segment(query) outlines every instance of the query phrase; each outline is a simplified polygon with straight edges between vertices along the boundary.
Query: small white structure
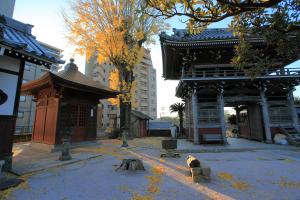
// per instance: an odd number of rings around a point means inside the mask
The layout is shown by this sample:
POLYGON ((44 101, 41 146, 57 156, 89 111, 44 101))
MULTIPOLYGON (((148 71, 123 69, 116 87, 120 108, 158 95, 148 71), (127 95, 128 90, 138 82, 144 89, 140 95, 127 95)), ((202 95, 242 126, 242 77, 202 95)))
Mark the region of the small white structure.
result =
POLYGON ((171 136, 172 138, 176 138, 177 136, 177 129, 176 125, 169 121, 149 120, 149 136, 160 136, 167 137, 171 136))

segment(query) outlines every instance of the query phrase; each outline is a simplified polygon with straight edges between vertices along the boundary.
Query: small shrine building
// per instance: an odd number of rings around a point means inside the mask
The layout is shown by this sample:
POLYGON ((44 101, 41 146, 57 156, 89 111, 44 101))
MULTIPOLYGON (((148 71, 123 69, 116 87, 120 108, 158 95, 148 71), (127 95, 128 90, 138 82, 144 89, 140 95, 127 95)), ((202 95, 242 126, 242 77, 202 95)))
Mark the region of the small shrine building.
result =
MULTIPOLYGON (((226 143, 226 123, 224 117, 224 107, 234 107, 236 111, 237 120, 240 137, 272 143, 273 138, 276 133, 283 131, 299 136, 299 132, 298 119, 294 103, 293 93, 295 86, 299 85, 300 77, 300 69, 285 68, 285 66, 299 59, 298 57, 288 63, 281 62, 279 57, 275 66, 264 71, 254 79, 247 76, 244 71, 236 68, 230 63, 235 54, 235 46, 240 40, 227 29, 208 29, 198 34, 194 35, 189 34, 184 30, 180 30, 174 29, 174 35, 168 35, 163 32, 160 37, 163 61, 163 78, 171 80, 180 80, 176 90, 176 96, 182 98, 186 105, 185 118, 185 131, 189 139, 194 141, 194 143, 221 142, 226 143)), ((259 48, 264 42, 262 38, 256 37, 248 38, 251 44, 259 48)))
POLYGON ((65 66, 65 69, 57 73, 47 72, 41 77, 39 79, 31 81, 22 85, 21 92, 25 95, 33 95, 36 102, 36 110, 32 141, 37 143, 41 143, 55 146, 61 144, 62 138, 65 134, 70 134, 71 142, 78 142, 96 139, 97 131, 96 125, 97 123, 97 107, 100 99, 115 98, 120 92, 107 88, 78 71, 78 67, 74 64, 74 60, 70 59, 71 62, 65 66))

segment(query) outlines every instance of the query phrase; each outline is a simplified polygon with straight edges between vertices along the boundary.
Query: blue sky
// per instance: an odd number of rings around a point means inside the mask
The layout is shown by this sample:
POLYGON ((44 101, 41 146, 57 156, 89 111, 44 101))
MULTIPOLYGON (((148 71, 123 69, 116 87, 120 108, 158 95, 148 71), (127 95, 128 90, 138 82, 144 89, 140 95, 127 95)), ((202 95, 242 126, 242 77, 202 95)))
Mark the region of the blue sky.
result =
MULTIPOLYGON (((79 67, 80 71, 84 72, 85 58, 82 56, 74 54, 74 48, 67 41, 65 37, 65 30, 61 16, 61 12, 64 8, 66 13, 68 5, 69 0, 16 0, 14 14, 13 18, 14 18, 20 21, 34 25, 33 34, 41 41, 64 50, 64 58, 67 62, 71 57, 75 58, 75 61, 79 67)), ((179 81, 165 81, 162 77, 161 49, 158 40, 155 45, 148 46, 151 50, 151 55, 154 68, 157 70, 157 86, 158 106, 157 108, 159 117, 162 112, 169 116, 168 107, 174 103, 181 100, 175 97, 175 89, 179 81), (163 106, 165 111, 161 111, 163 106)), ((165 21, 170 24, 172 28, 185 28, 185 24, 181 23, 177 18, 165 21)), ((229 23, 229 18, 218 23, 214 23, 210 28, 223 28, 227 27, 229 23)), ((300 66, 300 61, 299 61, 289 66, 295 68, 300 66)), ((298 89, 294 94, 300 97, 300 89, 298 89)))

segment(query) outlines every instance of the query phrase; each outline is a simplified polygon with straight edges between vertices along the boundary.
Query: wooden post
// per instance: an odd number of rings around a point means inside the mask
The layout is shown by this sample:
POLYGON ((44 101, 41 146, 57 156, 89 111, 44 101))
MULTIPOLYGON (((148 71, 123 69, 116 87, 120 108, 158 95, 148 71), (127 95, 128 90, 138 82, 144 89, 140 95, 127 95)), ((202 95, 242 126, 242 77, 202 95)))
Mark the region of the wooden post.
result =
POLYGON ((192 130, 193 126, 192 127, 193 123, 192 118, 193 120, 192 111, 192 100, 190 95, 189 97, 189 112, 188 110, 189 114, 189 137, 190 141, 192 138, 192 134, 193 134, 192 130))
POLYGON ((185 68, 184 67, 180 68, 182 69, 181 74, 181 78, 184 78, 185 72, 185 68))
POLYGON ((196 91, 196 90, 195 88, 192 94, 192 104, 193 118, 194 140, 194 144, 198 144, 200 143, 199 139, 198 126, 198 117, 199 119, 198 113, 199 115, 198 110, 198 101, 196 91))
POLYGON ((293 89, 290 89, 287 95, 287 99, 289 103, 289 106, 292 118, 293 127, 298 131, 299 131, 298 118, 298 117, 295 106, 294 101, 293 93, 293 89))
POLYGON ((266 136, 266 141, 264 142, 268 143, 272 143, 272 138, 270 129, 269 114, 268 110, 268 106, 265 95, 265 87, 264 87, 260 89, 260 93, 261 103, 263 119, 264 124, 264 128, 266 136))
POLYGON ((218 94, 219 110, 220 120, 222 132, 222 137, 225 145, 226 143, 227 145, 226 132, 226 127, 224 113, 224 103, 223 92, 223 88, 220 88, 219 95, 218 94))

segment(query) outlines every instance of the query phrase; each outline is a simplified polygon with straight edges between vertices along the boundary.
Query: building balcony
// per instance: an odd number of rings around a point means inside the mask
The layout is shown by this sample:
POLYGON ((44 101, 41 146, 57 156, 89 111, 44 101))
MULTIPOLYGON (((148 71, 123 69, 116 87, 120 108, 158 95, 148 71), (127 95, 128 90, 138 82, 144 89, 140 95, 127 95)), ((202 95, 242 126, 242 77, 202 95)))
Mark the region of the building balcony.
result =
POLYGON ((146 91, 144 92, 148 91, 148 85, 144 84, 142 84, 138 83, 138 88, 141 90, 146 91))
POLYGON ((140 102, 140 106, 148 107, 149 105, 149 103, 147 102, 142 102, 144 101, 140 102))
POLYGON ((147 98, 148 100, 148 93, 146 92, 141 92, 140 94, 140 98, 147 98))

